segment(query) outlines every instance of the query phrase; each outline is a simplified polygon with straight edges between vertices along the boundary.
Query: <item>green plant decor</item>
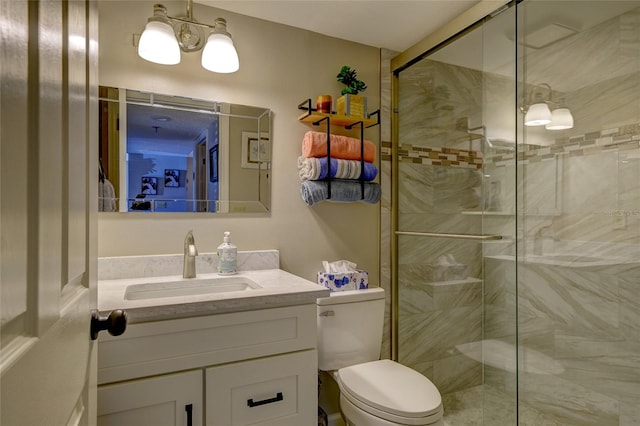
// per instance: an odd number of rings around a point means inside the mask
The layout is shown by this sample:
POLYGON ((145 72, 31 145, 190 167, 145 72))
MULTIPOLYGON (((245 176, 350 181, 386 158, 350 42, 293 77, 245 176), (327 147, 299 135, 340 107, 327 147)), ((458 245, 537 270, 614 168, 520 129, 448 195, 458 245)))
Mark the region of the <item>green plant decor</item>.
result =
POLYGON ((342 89, 341 94, 343 95, 347 94, 351 94, 355 95, 367 88, 366 84, 362 81, 357 79, 357 74, 356 70, 352 69, 348 66, 344 65, 341 69, 337 76, 337 80, 345 85, 346 87, 342 89))

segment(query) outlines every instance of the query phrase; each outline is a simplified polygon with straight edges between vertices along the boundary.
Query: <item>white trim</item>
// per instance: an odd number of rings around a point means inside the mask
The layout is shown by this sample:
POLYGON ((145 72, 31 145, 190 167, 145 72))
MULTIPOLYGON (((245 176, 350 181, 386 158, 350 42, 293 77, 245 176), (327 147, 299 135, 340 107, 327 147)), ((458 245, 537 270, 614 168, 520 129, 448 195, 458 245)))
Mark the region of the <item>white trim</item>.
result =
POLYGON ((7 371, 25 354, 37 343, 39 339, 35 337, 19 336, 11 341, 0 353, 0 378, 7 371))

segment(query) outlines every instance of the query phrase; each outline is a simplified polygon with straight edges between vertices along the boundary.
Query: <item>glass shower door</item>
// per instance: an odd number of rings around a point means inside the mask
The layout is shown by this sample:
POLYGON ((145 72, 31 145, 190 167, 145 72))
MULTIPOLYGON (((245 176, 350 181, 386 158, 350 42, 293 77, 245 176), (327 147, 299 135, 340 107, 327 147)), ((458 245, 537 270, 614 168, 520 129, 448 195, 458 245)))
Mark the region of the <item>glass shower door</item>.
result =
POLYGON ((518 5, 518 55, 521 63, 519 104, 522 108, 522 156, 519 162, 519 260, 518 264, 519 416, 521 424, 568 425, 640 425, 640 250, 640 1, 554 1, 526 0, 518 5), (547 105, 551 113, 548 124, 535 122, 536 105, 547 105))
POLYGON ((399 361, 425 374, 441 390, 447 425, 536 425, 565 426, 640 425, 640 181, 640 1, 566 1, 524 0, 486 19, 397 72, 397 148, 394 152, 395 208, 395 352, 399 361))
POLYGON ((512 107, 516 101, 515 62, 515 8, 509 8, 482 22, 398 73, 398 144, 394 167, 398 191, 395 202, 396 218, 397 357, 399 362, 415 369, 430 378, 442 393, 446 422, 452 426, 477 424, 480 418, 488 425, 513 425, 516 421, 516 261, 515 231, 516 115, 512 107))

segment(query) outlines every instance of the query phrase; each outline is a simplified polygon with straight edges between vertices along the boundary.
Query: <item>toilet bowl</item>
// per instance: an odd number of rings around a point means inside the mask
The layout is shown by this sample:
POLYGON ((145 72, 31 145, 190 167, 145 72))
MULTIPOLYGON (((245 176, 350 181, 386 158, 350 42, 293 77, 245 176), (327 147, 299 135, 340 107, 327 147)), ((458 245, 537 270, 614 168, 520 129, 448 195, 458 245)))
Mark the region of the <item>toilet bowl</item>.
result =
POLYGON ((425 377, 414 370, 390 360, 380 360, 343 368, 337 371, 335 375, 341 394, 341 409, 352 424, 357 425, 441 425, 443 414, 442 402, 440 394, 436 387, 425 377))
POLYGON ((331 293, 330 297, 318 299, 318 349, 320 370, 331 372, 340 389, 340 408, 348 425, 357 426, 416 426, 427 425, 438 426, 443 425, 443 411, 441 395, 430 380, 416 371, 391 360, 379 360, 384 310, 384 291, 378 287, 373 289, 337 292, 331 293))

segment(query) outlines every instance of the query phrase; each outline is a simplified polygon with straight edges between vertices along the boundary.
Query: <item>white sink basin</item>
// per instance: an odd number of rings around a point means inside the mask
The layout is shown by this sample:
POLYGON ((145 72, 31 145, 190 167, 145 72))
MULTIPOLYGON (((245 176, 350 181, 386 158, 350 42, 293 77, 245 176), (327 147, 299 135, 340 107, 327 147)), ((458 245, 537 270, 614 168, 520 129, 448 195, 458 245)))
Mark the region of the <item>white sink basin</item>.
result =
POLYGON ((126 287, 124 298, 127 300, 138 300, 173 297, 235 292, 252 291, 250 290, 261 288, 257 283, 243 276, 230 276, 226 277, 219 277, 199 279, 182 279, 174 281, 146 283, 130 285, 126 287))

